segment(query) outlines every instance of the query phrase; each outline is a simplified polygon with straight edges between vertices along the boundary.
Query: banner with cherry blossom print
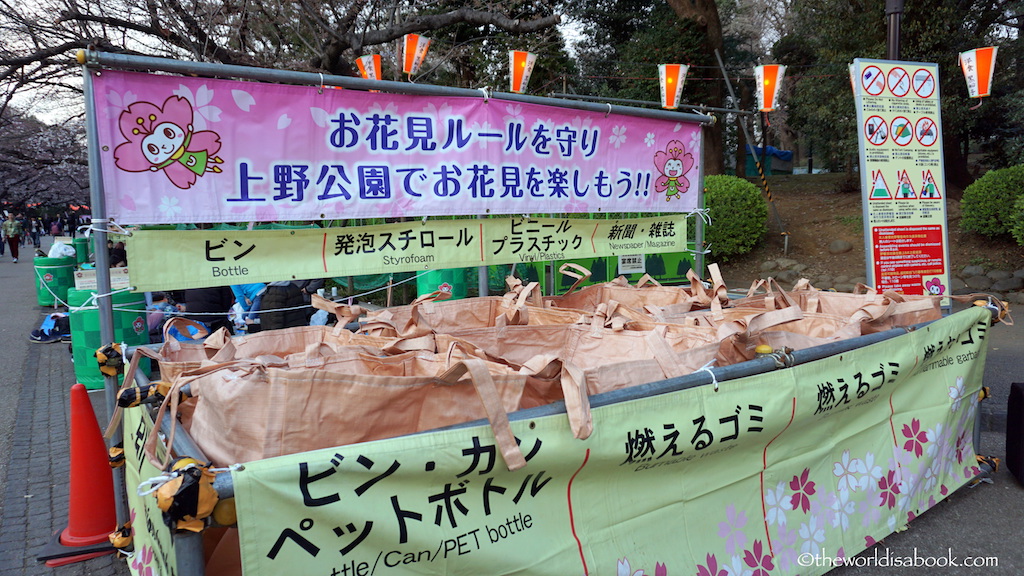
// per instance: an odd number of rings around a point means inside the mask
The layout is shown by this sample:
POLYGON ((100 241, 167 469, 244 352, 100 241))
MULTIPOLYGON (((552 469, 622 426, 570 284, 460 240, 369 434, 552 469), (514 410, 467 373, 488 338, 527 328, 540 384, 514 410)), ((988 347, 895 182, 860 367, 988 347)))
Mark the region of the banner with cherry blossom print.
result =
POLYGON ((698 206, 701 127, 697 124, 480 98, 413 96, 311 86, 284 85, 103 70, 93 79, 105 199, 109 217, 120 224, 255 222, 442 215, 628 212, 693 212, 698 206))
POLYGON ((243 569, 248 576, 284 574, 497 574, 802 575, 826 573, 830 566, 800 561, 803 554, 850 558, 903 526, 971 479, 978 471, 971 439, 983 369, 990 312, 974 307, 892 339, 815 362, 744 378, 593 407, 594 433, 585 440, 574 439, 564 414, 511 421, 527 466, 509 472, 488 426, 439 431, 251 462, 233 473, 243 569))

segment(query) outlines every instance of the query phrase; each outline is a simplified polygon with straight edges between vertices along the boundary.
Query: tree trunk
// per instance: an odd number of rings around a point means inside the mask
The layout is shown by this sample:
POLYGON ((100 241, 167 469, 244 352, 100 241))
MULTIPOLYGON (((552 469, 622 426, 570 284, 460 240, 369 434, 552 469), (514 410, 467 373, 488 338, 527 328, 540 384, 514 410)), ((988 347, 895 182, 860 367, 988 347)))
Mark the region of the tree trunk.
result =
MULTIPOLYGON (((714 55, 715 51, 723 53, 723 32, 716 3, 712 0, 665 0, 680 19, 693 21, 705 31, 705 47, 707 54, 714 55)), ((725 174, 723 135, 723 127, 720 121, 705 129, 704 174, 725 174)), ((708 91, 710 101, 708 105, 723 108, 725 91, 724 80, 712 83, 708 91)), ((711 75, 720 77, 722 73, 718 69, 711 75)))

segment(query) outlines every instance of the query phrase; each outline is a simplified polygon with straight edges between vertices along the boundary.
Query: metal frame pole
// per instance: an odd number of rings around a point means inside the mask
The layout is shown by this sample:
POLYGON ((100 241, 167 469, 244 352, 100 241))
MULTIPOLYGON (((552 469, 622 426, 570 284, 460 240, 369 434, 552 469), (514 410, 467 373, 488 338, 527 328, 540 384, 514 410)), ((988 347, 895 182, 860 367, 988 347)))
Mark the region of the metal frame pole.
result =
POLYGON ((335 86, 366 91, 373 90, 382 92, 434 96, 479 98, 518 102, 581 110, 603 114, 608 113, 676 121, 687 121, 705 124, 713 122, 713 118, 708 115, 631 107, 500 92, 491 92, 485 89, 469 89, 381 80, 369 80, 360 78, 222 64, 182 61, 170 59, 101 52, 93 50, 81 51, 78 60, 86 65, 130 70, 171 72, 184 75, 195 75, 225 78, 240 78, 277 83, 316 86, 335 86))
MULTIPOLYGON (((93 218, 93 223, 97 288, 96 304, 98 309, 101 343, 114 343, 113 317, 111 289, 109 270, 109 254, 106 247, 107 235, 107 225, 97 127, 96 112, 93 95, 92 72, 87 66, 83 66, 83 88, 85 103, 91 206, 93 218)), ((115 510, 118 527, 127 522, 129 517, 124 482, 123 470, 116 469, 112 470, 115 495, 115 510)), ((115 376, 104 375, 106 413, 108 418, 112 417, 115 405, 119 379, 115 376)), ((116 432, 107 444, 116 444, 120 434, 116 432)))

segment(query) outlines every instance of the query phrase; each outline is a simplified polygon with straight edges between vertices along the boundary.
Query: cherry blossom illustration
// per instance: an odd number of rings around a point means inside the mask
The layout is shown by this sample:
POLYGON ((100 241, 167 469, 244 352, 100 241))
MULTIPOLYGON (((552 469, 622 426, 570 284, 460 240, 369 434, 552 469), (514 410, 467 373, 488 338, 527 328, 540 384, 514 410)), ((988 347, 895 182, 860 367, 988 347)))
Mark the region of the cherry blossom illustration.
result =
POLYGON ((621 125, 612 127, 612 134, 609 138, 609 143, 613 145, 615 149, 619 149, 626 141, 626 137, 627 127, 621 125))
POLYGON ((804 554, 817 554, 820 552, 825 540, 824 526, 819 523, 817 517, 811 516, 806 523, 801 523, 798 533, 802 541, 800 550, 804 554))
POLYGON ((905 423, 901 430, 904 437, 909 439, 903 445, 904 449, 909 452, 913 452, 916 457, 920 458, 924 454, 923 445, 928 442, 927 433, 921 429, 920 419, 914 418, 909 425, 905 423))
POLYGON ((748 539, 742 530, 747 523, 746 514, 744 511, 737 512, 734 504, 729 504, 726 510, 726 521, 719 523, 718 537, 726 539, 726 550, 729 554, 733 554, 745 548, 748 539))
POLYGON ((767 576, 774 568, 774 564, 770 553, 766 553, 760 540, 755 540, 752 549, 744 551, 744 561, 749 567, 753 569, 752 576, 767 576))
POLYGON ((165 196, 161 198, 161 203, 159 207, 159 211, 164 218, 169 221, 173 221, 176 215, 180 213, 183 209, 179 204, 179 199, 176 197, 171 197, 165 196))
POLYGON ((864 490, 871 489, 876 486, 883 474, 881 466, 875 464, 875 454, 869 451, 865 456, 863 463, 864 471, 863 475, 858 478, 857 485, 860 490, 864 490))
POLYGON ((742 555, 732 556, 729 565, 723 566, 729 576, 752 576, 753 570, 747 566, 742 555))
POLYGON ((810 502, 809 497, 815 494, 815 483, 809 480, 809 469, 805 468, 799 476, 794 476, 789 485, 790 489, 796 493, 791 496, 791 505, 793 510, 801 509, 806 514, 810 509, 810 502))
POLYGON ((502 119, 506 123, 523 120, 523 114, 522 112, 523 108, 521 104, 511 103, 505 107, 506 114, 502 119))
POLYGON ((864 498, 858 505, 858 512, 861 517, 861 523, 862 527, 867 528, 876 525, 880 521, 881 515, 881 510, 877 504, 880 493, 877 483, 862 489, 864 493, 864 498))
POLYGON ((774 489, 770 489, 765 492, 764 496, 766 511, 766 520, 769 525, 775 524, 781 527, 786 527, 786 511, 792 509, 791 501, 785 497, 785 482, 779 482, 774 489))
POLYGON ((648 132, 644 140, 646 147, 653 147, 656 142, 655 134, 652 132, 648 132))
POLYGON ((776 531, 776 538, 772 540, 775 554, 775 560, 783 571, 788 571, 797 565, 798 553, 797 545, 798 529, 789 530, 784 527, 778 527, 776 531))
POLYGON ((897 496, 900 492, 899 483, 896 478, 896 470, 890 470, 886 476, 879 480, 878 487, 881 492, 878 506, 886 506, 891 510, 896 506, 897 500, 897 496))
POLYGON ((959 410, 961 402, 964 398, 966 394, 964 380, 962 376, 957 377, 955 386, 949 387, 949 396, 951 400, 951 411, 956 412, 959 410))
POLYGON ((841 528, 844 532, 848 530, 850 522, 850 516, 856 513, 856 504, 850 498, 850 492, 847 490, 841 490, 836 494, 836 499, 832 502, 831 507, 835 513, 832 519, 832 526, 841 528))
POLYGON ((714 554, 707 554, 704 566, 699 564, 698 563, 697 568, 696 576, 728 576, 728 573, 724 567, 720 567, 714 554))
POLYGON ((630 565, 628 558, 624 558, 618 560, 617 569, 617 576, 645 576, 644 570, 640 569, 633 571, 630 565))
POLYGON ((238 108, 247 113, 256 103, 255 99, 248 91, 237 89, 233 89, 231 93, 233 100, 238 108))
POLYGON ((141 550, 132 557, 132 568, 141 576, 155 576, 156 573, 151 565, 154 559, 154 549, 146 544, 141 550))
POLYGON ((207 122, 215 123, 220 121, 220 115, 222 111, 219 107, 212 105, 215 91, 209 88, 204 84, 197 88, 195 93, 193 94, 190 88, 183 84, 176 90, 172 93, 189 101, 192 105, 194 111, 193 126, 194 130, 198 131, 205 130, 208 126, 207 122))
POLYGON ((584 213, 588 211, 588 205, 584 202, 578 198, 572 197, 563 209, 563 212, 568 213, 584 213))
POLYGON ((851 459, 849 450, 845 450, 842 455, 840 461, 834 463, 833 468, 833 475, 838 478, 837 485, 837 489, 841 491, 845 490, 856 491, 859 487, 857 479, 859 474, 866 474, 866 469, 864 463, 858 459, 851 459))
POLYGON ((138 96, 133 92, 129 90, 121 94, 115 91, 108 91, 106 95, 107 107, 112 116, 117 116, 138 100, 138 96))

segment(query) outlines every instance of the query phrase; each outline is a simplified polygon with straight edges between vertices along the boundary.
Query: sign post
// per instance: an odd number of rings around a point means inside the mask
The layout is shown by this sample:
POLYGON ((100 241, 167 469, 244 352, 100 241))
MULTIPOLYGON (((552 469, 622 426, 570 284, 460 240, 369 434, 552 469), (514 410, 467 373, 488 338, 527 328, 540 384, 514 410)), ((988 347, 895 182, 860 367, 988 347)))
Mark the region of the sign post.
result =
POLYGON ((938 64, 856 59, 851 69, 859 129, 860 166, 868 279, 879 291, 892 290, 910 295, 931 294, 948 294, 950 283, 947 227, 939 97, 937 85, 938 64))

